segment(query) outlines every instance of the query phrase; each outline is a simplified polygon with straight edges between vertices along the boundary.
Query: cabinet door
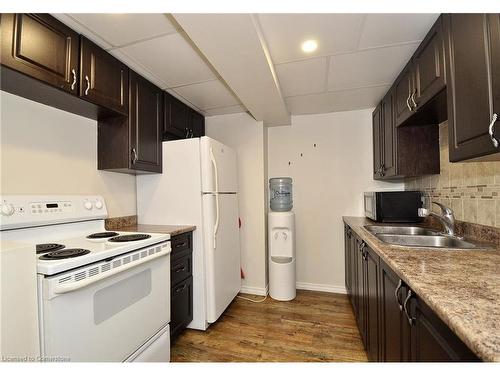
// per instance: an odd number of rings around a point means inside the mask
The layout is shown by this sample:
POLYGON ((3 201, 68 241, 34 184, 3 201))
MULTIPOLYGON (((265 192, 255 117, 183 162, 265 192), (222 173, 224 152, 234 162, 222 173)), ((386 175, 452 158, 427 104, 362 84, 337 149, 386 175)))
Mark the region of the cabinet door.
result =
POLYGON ((79 71, 78 62, 79 38, 78 34, 63 24, 47 14, 1 14, 1 64, 44 82, 59 89, 76 94, 78 86, 77 80, 79 71))
POLYGON ((171 319, 170 326, 171 338, 172 340, 177 337, 180 332, 193 320, 193 299, 192 276, 189 277, 189 278, 173 286, 171 290, 171 319))
POLYGON ((382 140, 383 138, 382 115, 382 104, 376 107, 372 115, 373 133, 373 179, 380 179, 382 176, 381 170, 382 166, 383 154, 383 144, 382 140))
POLYGON ((381 168, 382 178, 392 177, 396 175, 396 149, 395 151, 396 143, 396 130, 394 125, 393 106, 393 99, 392 92, 389 92, 383 100, 382 103, 382 119, 381 126, 383 130, 383 136, 381 141, 383 150, 382 170, 381 168))
POLYGON ((345 250, 344 254, 345 258, 345 283, 347 294, 350 296, 352 292, 352 288, 351 279, 352 279, 351 272, 352 268, 351 267, 351 242, 352 232, 349 226, 345 225, 344 242, 345 240, 345 250))
POLYGON ((397 79, 393 87, 394 103, 394 107, 395 125, 399 126, 413 114, 410 104, 410 98, 413 91, 413 77, 412 66, 410 62, 397 79))
POLYGON ((187 106, 176 98, 166 92, 164 93, 165 121, 164 129, 165 135, 165 139, 177 138, 186 138, 190 135, 189 130, 190 114, 187 106))
POLYGON ((357 303, 357 291, 358 287, 357 280, 357 256, 358 256, 356 236, 354 232, 351 232, 351 235, 349 247, 349 256, 350 264, 349 262, 350 272, 349 271, 351 291, 349 295, 353 309, 355 317, 357 317, 358 306, 357 303))
POLYGON ((365 246, 364 258, 365 268, 364 266, 365 276, 365 288, 364 292, 366 316, 366 347, 368 358, 372 361, 379 361, 379 299, 380 288, 379 283, 379 256, 370 248, 365 246))
POLYGON ((380 361, 385 362, 401 362, 406 360, 404 349, 408 354, 409 346, 409 338, 407 334, 407 323, 403 318, 402 305, 405 294, 405 286, 399 277, 382 261, 380 263, 380 288, 379 292, 380 314, 380 361))
POLYGON ((192 132, 192 136, 195 137, 200 137, 205 135, 205 120, 204 116, 197 112, 193 110, 191 110, 191 116, 190 127, 192 132))
POLYGON ((414 68, 415 90, 415 99, 418 109, 445 88, 445 83, 444 47, 441 16, 433 26, 413 56, 414 68))
POLYGON ((488 132, 493 113, 500 115, 500 66, 499 53, 500 43, 498 14, 493 15, 477 14, 445 14, 443 18, 447 66, 447 93, 449 137, 449 157, 452 162, 474 158, 498 152, 491 142, 488 132))
POLYGON ((130 70, 130 107, 129 118, 131 151, 131 156, 132 168, 137 170, 155 172, 162 172, 162 144, 161 131, 163 128, 163 95, 162 90, 134 72, 130 70))
POLYGON ((363 257, 363 249, 365 245, 363 241, 359 240, 357 243, 357 256, 356 263, 357 285, 356 298, 357 296, 357 320, 358 326, 362 340, 366 349, 366 310, 365 287, 365 270, 364 272, 365 263, 363 257))
POLYGON ((128 96, 129 74, 127 66, 122 63, 107 52, 81 35, 80 50, 80 96, 85 99, 95 104, 115 111, 126 115, 128 111, 128 96))
POLYGON ((437 316, 428 306, 416 297, 411 299, 411 311, 413 322, 411 329, 411 360, 421 362, 438 362, 461 361, 478 361, 477 357, 437 316))

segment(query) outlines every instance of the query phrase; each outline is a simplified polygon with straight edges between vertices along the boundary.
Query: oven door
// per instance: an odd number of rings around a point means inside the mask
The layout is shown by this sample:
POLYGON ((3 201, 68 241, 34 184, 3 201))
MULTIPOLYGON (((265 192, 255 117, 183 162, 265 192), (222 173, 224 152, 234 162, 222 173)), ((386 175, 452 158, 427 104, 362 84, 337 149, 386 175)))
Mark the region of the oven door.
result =
POLYGON ((41 294, 41 324, 42 359, 68 361, 111 361, 122 362, 170 322, 170 243, 161 247, 142 250, 143 257, 131 254, 114 259, 51 277, 40 278, 41 294), (115 268, 112 263, 118 264, 115 268))
POLYGON ((377 220, 376 205, 376 193, 374 192, 365 192, 364 195, 364 206, 365 216, 375 221, 377 220))

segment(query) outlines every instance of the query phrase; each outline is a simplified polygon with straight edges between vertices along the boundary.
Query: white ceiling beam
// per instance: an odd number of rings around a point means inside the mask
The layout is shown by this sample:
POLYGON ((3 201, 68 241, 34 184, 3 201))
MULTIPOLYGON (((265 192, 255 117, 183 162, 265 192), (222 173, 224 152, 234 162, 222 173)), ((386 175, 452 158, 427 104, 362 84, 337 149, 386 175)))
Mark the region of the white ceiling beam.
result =
POLYGON ((282 95, 271 58, 257 19, 253 15, 247 14, 172 14, 175 19, 193 42, 257 121, 263 121, 267 126, 290 125, 290 115, 282 95))

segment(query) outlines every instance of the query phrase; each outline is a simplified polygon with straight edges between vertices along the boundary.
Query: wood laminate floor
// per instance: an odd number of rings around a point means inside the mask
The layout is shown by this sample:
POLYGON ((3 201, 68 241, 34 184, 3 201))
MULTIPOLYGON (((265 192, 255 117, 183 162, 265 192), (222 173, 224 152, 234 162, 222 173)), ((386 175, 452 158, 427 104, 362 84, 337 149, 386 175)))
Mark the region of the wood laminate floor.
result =
MULTIPOLYGON (((297 298, 289 302, 279 302, 268 297, 266 301, 259 304, 236 298, 217 322, 211 325, 206 332, 187 329, 180 335, 171 348, 171 362, 256 362, 260 361, 275 362, 342 361, 368 361, 356 324, 350 303, 346 295, 307 291, 297 291, 297 298)), ((263 297, 243 295, 257 300, 263 297)))

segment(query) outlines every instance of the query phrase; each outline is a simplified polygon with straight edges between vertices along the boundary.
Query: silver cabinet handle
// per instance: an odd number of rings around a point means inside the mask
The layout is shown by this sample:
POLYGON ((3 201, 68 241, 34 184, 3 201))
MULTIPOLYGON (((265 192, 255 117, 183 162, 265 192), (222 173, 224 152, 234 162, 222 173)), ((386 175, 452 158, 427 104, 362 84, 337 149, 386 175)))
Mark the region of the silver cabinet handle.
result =
POLYGON ((75 69, 72 69, 71 71, 73 78, 73 80, 71 84, 71 90, 74 90, 76 86, 77 81, 77 77, 75 69))
POLYGON ((406 100, 406 103, 409 110, 412 111, 412 108, 409 102, 411 96, 410 92, 406 100))
POLYGON ((400 278, 397 287, 395 291, 395 297, 399 307, 400 311, 404 310, 403 309, 403 306, 400 300, 399 295, 400 289, 401 289, 403 284, 401 279, 400 278))
POLYGON ((186 132, 185 138, 189 138, 189 129, 187 128, 185 128, 186 132))
POLYGON ((190 130, 190 138, 193 138, 194 134, 193 130, 191 128, 190 130))
POLYGON ((88 77, 87 75, 85 76, 86 84, 87 84, 86 87, 84 94, 87 95, 88 95, 88 93, 90 89, 90 82, 88 77))
POLYGON ((132 163, 134 164, 136 163, 138 159, 136 149, 134 148, 132 148, 132 163))
POLYGON ((412 326, 415 324, 415 318, 411 317, 409 313, 408 308, 407 306, 409 301, 412 296, 412 290, 410 289, 406 298, 404 302, 403 307, 405 313, 408 320, 409 325, 412 326))
POLYGON ((413 107, 412 111, 416 111, 417 106, 418 106, 416 102, 415 101, 415 97, 416 91, 415 89, 412 93, 410 98, 412 103, 413 103, 413 107))
POLYGON ((494 113, 491 120, 489 127, 489 133, 492 143, 495 148, 498 148, 499 146, 499 141, 495 138, 494 133, 494 126, 496 122, 498 117, 496 113, 494 113))

